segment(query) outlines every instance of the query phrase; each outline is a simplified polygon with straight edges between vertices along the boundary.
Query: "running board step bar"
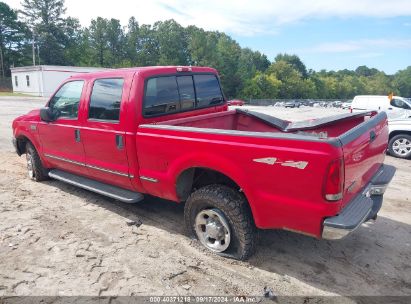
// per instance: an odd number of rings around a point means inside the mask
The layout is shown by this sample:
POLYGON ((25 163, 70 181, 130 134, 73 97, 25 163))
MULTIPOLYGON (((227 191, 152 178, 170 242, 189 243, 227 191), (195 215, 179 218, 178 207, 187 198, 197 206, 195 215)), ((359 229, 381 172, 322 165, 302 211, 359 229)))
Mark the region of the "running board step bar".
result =
POLYGON ((135 203, 141 201, 144 197, 142 193, 134 192, 114 186, 110 185, 87 178, 56 169, 54 169, 49 172, 49 176, 54 179, 62 181, 72 185, 77 186, 84 189, 95 192, 102 195, 127 203, 135 203))

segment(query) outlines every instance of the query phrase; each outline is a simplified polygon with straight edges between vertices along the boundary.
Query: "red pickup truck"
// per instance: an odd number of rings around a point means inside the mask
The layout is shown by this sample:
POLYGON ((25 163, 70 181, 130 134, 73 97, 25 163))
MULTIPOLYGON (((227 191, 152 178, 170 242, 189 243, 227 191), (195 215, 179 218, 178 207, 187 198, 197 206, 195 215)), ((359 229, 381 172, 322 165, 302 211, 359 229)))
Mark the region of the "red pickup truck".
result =
POLYGON ((290 122, 260 113, 241 109, 228 110, 216 70, 204 67, 141 67, 78 75, 68 79, 60 86, 47 103, 46 107, 16 118, 13 123, 14 144, 18 155, 26 154, 29 177, 36 181, 52 178, 78 186, 124 202, 134 203, 143 199, 144 193, 185 204, 184 218, 187 230, 207 248, 221 255, 245 260, 251 255, 255 246, 256 229, 285 229, 319 238, 340 239, 370 219, 375 219, 382 203, 383 194, 396 169, 383 164, 388 138, 387 118, 385 113, 350 113, 319 119, 296 122, 290 122))

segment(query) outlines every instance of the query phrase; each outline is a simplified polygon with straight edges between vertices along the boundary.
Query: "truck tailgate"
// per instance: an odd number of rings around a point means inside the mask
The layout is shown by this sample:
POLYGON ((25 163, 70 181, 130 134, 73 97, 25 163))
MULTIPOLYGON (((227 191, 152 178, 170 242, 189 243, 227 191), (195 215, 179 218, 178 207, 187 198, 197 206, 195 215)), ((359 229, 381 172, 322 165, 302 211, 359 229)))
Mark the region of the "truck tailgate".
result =
POLYGON ((342 135, 339 138, 342 144, 345 167, 345 175, 344 194, 341 208, 343 207, 354 198, 356 194, 363 190, 370 181, 372 177, 378 170, 384 161, 388 140, 388 127, 387 116, 385 112, 380 112, 342 135))

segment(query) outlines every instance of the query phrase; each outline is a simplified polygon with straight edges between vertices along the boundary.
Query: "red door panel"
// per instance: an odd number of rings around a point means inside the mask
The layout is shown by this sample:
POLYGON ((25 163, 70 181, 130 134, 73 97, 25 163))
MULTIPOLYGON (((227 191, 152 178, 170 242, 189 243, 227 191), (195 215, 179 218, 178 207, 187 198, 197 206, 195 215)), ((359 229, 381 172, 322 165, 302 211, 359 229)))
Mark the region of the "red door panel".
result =
POLYGON ((128 95, 132 78, 129 79, 127 78, 115 78, 95 79, 90 85, 91 87, 89 99, 85 110, 85 114, 81 135, 85 153, 85 161, 89 176, 94 179, 128 189, 134 189, 131 183, 129 172, 129 165, 126 152, 125 131, 125 121, 126 109, 125 104, 128 99, 128 95))
POLYGON ((77 142, 75 132, 78 132, 79 128, 80 128, 78 120, 63 119, 59 119, 50 123, 40 122, 38 125, 39 137, 41 140, 43 154, 47 161, 53 168, 57 168, 68 171, 83 174, 86 172, 84 165, 85 163, 85 158, 84 149, 81 140, 77 142))
POLYGON ((85 85, 83 80, 69 80, 61 85, 54 95, 49 99, 48 106, 52 112, 55 120, 51 122, 40 121, 38 125, 39 136, 41 143, 43 155, 52 168, 56 168, 80 174, 86 173, 85 164, 85 157, 83 145, 81 139, 80 129, 82 124, 79 114, 80 105, 85 95, 85 85))
POLYGON ((125 188, 133 189, 130 184, 129 167, 125 147, 125 132, 118 130, 120 125, 109 125, 109 123, 87 122, 87 126, 82 129, 82 138, 84 145, 88 175, 98 180, 125 188))

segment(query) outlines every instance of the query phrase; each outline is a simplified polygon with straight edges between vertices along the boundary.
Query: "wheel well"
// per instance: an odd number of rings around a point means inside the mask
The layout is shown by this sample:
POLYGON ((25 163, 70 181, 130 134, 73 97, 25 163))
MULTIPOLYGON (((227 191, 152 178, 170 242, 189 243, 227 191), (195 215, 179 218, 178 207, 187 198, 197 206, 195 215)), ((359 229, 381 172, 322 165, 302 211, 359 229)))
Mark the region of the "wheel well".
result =
POLYGON ((23 136, 18 136, 20 137, 16 138, 17 149, 18 154, 21 155, 26 153, 26 146, 27 142, 31 142, 30 141, 27 137, 23 136))
POLYGON ((191 168, 184 171, 180 174, 177 180, 176 187, 177 196, 181 201, 185 201, 193 191, 202 187, 212 184, 218 184, 225 185, 238 191, 241 189, 236 182, 229 177, 222 173, 211 169, 198 167, 199 168, 191 168))
POLYGON ((411 136, 411 131, 404 131, 398 130, 400 131, 394 131, 389 134, 389 140, 391 140, 394 136, 402 134, 405 134, 411 136))

